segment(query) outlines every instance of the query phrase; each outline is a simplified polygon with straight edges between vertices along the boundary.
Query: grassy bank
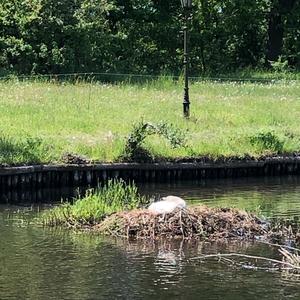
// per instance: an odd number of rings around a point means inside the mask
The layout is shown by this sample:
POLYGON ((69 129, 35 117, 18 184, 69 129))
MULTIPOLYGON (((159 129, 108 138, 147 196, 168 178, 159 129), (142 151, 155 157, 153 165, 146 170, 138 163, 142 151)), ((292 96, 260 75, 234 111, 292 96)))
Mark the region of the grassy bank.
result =
POLYGON ((116 85, 89 83, 61 83, 4 81, 0 82, 0 106, 1 112, 0 135, 0 164, 13 164, 59 162, 64 153, 75 153, 93 160, 110 162, 118 160, 124 151, 126 140, 134 124, 143 120, 147 122, 171 124, 183 132, 186 139, 186 147, 172 148, 167 139, 154 135, 145 139, 144 147, 154 155, 169 158, 207 156, 214 158, 236 156, 242 157, 246 155, 259 156, 272 153, 285 152, 291 153, 300 150, 300 129, 299 125, 300 113, 300 86, 298 81, 270 83, 235 83, 195 82, 190 88, 191 108, 191 118, 187 120, 182 119, 182 85, 166 79, 141 85, 120 84, 116 85))

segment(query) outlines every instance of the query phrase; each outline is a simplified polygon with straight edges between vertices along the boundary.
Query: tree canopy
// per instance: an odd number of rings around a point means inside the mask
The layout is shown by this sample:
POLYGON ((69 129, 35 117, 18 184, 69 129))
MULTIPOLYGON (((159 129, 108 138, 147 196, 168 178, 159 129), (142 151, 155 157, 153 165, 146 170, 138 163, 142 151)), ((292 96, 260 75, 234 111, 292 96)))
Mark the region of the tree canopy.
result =
MULTIPOLYGON (((155 74, 166 73, 179 74, 182 66, 182 30, 183 22, 181 18, 182 11, 180 0, 10 0, 0 0, 0 74, 15 73, 19 74, 42 73, 81 72, 119 72, 144 74, 148 73, 155 74)), ((242 68, 268 67, 270 61, 284 60, 291 68, 300 70, 300 0, 194 0, 193 16, 191 20, 190 41, 192 74, 227 72, 242 68)))

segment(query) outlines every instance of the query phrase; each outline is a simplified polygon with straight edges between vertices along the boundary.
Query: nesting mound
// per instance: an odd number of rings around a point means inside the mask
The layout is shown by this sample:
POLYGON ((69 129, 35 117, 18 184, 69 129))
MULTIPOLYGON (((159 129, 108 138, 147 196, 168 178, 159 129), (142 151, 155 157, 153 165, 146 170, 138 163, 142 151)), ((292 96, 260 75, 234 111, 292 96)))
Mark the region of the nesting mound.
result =
POLYGON ((233 237, 238 237, 250 239, 256 236, 261 236, 266 234, 266 224, 261 220, 255 216, 246 212, 235 209, 223 208, 211 208, 204 206, 198 206, 187 209, 178 210, 173 213, 164 215, 155 215, 146 210, 137 210, 126 212, 116 213, 106 218, 101 224, 94 226, 93 230, 106 234, 131 238, 161 238, 159 237, 174 238, 178 237, 185 238, 200 238, 219 239, 233 237))
POLYGON ((61 161, 66 164, 77 164, 75 165, 87 164, 91 162, 90 160, 83 156, 67 152, 63 154, 61 158, 61 161))

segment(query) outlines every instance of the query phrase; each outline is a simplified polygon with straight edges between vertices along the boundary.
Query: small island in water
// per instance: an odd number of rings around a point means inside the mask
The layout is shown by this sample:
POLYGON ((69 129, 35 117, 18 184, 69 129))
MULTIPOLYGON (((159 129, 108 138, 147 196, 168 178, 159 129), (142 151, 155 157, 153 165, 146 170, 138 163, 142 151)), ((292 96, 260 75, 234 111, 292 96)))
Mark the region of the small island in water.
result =
POLYGON ((85 196, 62 204, 42 212, 37 221, 46 226, 61 226, 73 229, 131 239, 155 239, 164 238, 168 239, 179 238, 190 239, 217 240, 233 238, 252 240, 263 240, 274 243, 284 243, 292 241, 296 245, 300 243, 300 235, 298 227, 283 221, 267 220, 252 213, 233 208, 215 208, 202 205, 192 205, 185 207, 179 207, 169 213, 156 213, 148 209, 151 201, 138 193, 137 187, 132 183, 127 183, 122 180, 110 180, 101 187, 87 191, 85 196))

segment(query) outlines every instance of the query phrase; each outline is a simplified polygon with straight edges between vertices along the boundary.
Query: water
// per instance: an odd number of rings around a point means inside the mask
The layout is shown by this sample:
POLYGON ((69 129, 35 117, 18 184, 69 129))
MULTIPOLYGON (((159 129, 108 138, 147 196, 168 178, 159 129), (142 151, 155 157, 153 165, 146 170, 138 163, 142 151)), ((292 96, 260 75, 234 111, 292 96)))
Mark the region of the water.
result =
MULTIPOLYGON (((225 243, 184 242, 180 241, 169 242, 165 241, 155 242, 130 242, 122 240, 91 235, 74 233, 67 230, 41 228, 27 224, 20 219, 20 212, 29 219, 35 216, 36 203, 33 209, 30 203, 20 205, 0 205, 0 299, 208 299, 220 299, 224 300, 247 299, 300 299, 300 278, 281 272, 269 272, 243 268, 215 260, 191 260, 201 254, 235 252, 279 258, 277 250, 269 246, 255 242, 251 243, 232 241, 225 243)), ((184 196, 192 202, 201 202, 211 205, 231 205, 259 210, 270 217, 283 217, 287 218, 300 216, 300 177, 287 177, 256 180, 252 179, 229 181, 210 181, 202 184, 150 185, 141 187, 144 193, 162 195, 172 194, 184 196)))
POLYGON ((289 176, 287 177, 246 178, 237 179, 217 180, 209 180, 198 183, 193 182, 187 183, 183 182, 176 184, 163 185, 155 184, 145 185, 141 187, 145 193, 149 195, 164 196, 172 194, 180 196, 192 203, 197 204, 202 203, 210 206, 233 207, 249 210, 270 217, 291 218, 300 216, 300 176, 289 176))

